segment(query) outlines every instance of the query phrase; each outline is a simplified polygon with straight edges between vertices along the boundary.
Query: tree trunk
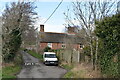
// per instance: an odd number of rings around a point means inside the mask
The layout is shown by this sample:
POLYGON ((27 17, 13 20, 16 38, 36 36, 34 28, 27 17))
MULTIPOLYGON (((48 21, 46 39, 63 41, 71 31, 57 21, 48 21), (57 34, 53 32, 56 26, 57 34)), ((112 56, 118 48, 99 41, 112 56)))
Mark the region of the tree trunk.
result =
POLYGON ((80 63, 80 52, 78 51, 77 50, 78 54, 78 63, 80 63))
POLYGON ((118 76, 120 79, 120 52, 118 52, 118 76))
POLYGON ((98 56, 97 58, 98 54, 98 38, 97 36, 96 43, 96 47, 95 60, 95 70, 97 70, 97 66, 98 62, 97 63, 98 59, 98 56))
POLYGON ((73 61, 73 50, 70 52, 72 52, 71 55, 71 64, 73 61))
POLYGON ((93 49, 92 42, 92 38, 90 38, 90 48, 91 52, 90 50, 91 54, 91 61, 93 69, 94 71, 94 67, 93 56, 93 49))

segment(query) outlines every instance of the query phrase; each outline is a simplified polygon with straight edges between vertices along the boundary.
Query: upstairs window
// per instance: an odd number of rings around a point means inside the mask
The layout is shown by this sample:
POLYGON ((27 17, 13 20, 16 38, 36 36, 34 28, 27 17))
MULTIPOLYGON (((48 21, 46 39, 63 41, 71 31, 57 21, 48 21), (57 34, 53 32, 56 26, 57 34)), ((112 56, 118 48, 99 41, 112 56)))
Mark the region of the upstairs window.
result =
POLYGON ((47 46, 51 48, 52 48, 52 43, 48 43, 47 46))
POLYGON ((83 47, 83 44, 81 44, 79 45, 80 49, 83 49, 84 45, 83 47))
POLYGON ((66 45, 64 44, 61 45, 62 48, 66 48, 66 45))

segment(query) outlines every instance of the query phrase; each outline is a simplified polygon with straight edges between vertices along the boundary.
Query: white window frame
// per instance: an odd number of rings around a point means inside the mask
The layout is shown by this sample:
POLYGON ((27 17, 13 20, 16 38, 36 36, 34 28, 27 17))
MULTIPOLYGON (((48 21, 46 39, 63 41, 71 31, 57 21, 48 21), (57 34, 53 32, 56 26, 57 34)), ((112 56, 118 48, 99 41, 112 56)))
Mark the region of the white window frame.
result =
POLYGON ((62 44, 61 47, 61 48, 66 48, 66 44, 62 44), (64 46, 65 47, 63 47, 63 46, 64 46))
POLYGON ((52 48, 52 43, 47 43, 47 46, 51 48, 52 48))
POLYGON ((83 44, 79 44, 79 48, 82 49, 84 48, 84 45, 83 44))

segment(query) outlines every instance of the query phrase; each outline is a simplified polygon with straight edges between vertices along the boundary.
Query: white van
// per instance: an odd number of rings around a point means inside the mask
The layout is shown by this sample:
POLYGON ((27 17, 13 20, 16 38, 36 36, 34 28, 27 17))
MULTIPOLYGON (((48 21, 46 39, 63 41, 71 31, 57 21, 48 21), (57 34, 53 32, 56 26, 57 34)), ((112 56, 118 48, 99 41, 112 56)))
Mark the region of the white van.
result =
POLYGON ((56 57, 56 53, 52 52, 44 52, 43 57, 44 63, 45 65, 50 64, 58 65, 58 58, 56 57))

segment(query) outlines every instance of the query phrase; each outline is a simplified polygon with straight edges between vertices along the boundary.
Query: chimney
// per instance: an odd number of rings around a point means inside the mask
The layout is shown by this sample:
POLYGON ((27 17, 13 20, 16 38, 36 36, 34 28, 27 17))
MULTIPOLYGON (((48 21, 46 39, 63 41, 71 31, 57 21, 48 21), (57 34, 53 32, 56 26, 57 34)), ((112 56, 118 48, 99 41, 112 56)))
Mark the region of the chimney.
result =
POLYGON ((68 27, 68 33, 73 34, 75 34, 75 27, 68 27))
POLYGON ((117 11, 119 15, 120 13, 120 0, 117 4, 117 11))
POLYGON ((44 25, 40 25, 40 32, 44 32, 44 25))

